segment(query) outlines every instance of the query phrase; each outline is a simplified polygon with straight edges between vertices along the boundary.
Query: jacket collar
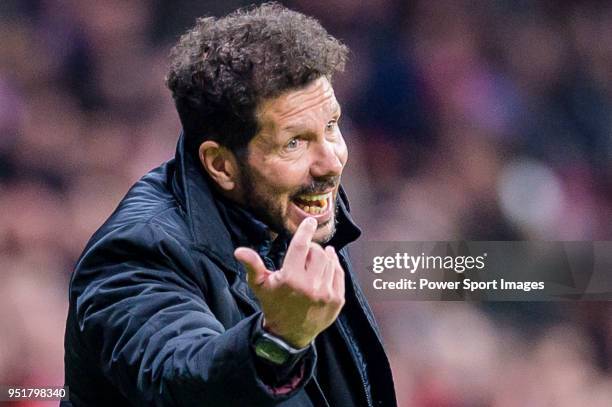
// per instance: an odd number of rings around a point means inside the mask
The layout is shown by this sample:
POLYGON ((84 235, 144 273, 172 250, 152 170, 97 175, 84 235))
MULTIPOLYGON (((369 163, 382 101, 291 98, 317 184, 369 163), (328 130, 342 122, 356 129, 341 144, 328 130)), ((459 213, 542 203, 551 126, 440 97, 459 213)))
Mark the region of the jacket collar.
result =
MULTIPOLYGON (((234 269, 240 269, 239 264, 233 255, 234 245, 230 231, 225 219, 219 209, 219 199, 218 194, 214 192, 209 180, 202 169, 200 163, 193 154, 188 154, 185 147, 185 136, 181 134, 178 141, 175 159, 175 166, 176 170, 171 181, 173 192, 184 211, 196 246, 216 256, 220 261, 234 269)), ((336 232, 330 243, 338 250, 355 240, 361 235, 361 231, 352 218, 349 211, 350 209, 345 192, 341 185, 339 190, 338 205, 338 222, 336 232)))
POLYGON ((249 247, 257 251, 260 256, 269 269, 278 269, 282 263, 288 244, 288 238, 283 235, 276 236, 276 239, 272 240, 269 227, 239 205, 220 196, 218 208, 225 223, 228 227, 232 236, 235 247, 240 246, 249 247))

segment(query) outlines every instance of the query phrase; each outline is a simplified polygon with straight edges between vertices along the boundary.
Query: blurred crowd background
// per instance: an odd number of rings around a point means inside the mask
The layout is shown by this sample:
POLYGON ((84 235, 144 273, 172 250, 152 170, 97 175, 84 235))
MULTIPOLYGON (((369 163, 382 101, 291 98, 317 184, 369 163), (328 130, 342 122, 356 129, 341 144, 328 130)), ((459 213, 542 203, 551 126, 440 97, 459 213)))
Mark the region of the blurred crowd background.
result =
MULTIPOLYGON (((364 228, 363 240, 612 240, 612 5, 609 1, 431 0, 296 0, 282 3, 319 18, 325 27, 352 49, 346 73, 335 77, 334 87, 345 112, 341 126, 351 152, 345 180, 356 219, 364 228)), ((180 124, 164 82, 170 47, 198 16, 223 14, 252 2, 233 0, 1 0, 0 5, 0 274, 0 383, 15 385, 63 384, 63 333, 67 307, 67 286, 72 267, 89 237, 112 211, 132 183, 149 170, 173 156, 180 124)), ((612 406, 612 308, 608 302, 494 304, 372 301, 393 363, 400 406, 430 407, 473 406, 612 406)))

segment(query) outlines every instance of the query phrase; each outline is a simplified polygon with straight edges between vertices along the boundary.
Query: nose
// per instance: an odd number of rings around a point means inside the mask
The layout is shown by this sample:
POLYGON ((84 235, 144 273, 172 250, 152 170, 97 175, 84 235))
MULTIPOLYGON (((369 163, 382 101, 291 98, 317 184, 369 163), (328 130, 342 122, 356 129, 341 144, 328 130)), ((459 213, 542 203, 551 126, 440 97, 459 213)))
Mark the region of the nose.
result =
POLYGON ((337 151, 336 152, 335 144, 326 140, 322 143, 318 145, 315 151, 315 156, 311 168, 311 175, 315 178, 321 177, 340 176, 343 168, 343 164, 337 151))

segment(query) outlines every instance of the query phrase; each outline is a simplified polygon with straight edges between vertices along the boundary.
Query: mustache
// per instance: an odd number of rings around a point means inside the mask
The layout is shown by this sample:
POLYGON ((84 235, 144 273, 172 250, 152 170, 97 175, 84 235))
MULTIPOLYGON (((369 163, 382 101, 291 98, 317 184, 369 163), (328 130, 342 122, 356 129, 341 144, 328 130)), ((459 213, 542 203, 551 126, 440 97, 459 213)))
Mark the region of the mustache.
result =
POLYGON ((294 197, 305 194, 316 194, 321 193, 331 188, 335 188, 339 185, 340 181, 340 176, 335 176, 322 179, 315 179, 308 185, 301 188, 294 195, 294 197))

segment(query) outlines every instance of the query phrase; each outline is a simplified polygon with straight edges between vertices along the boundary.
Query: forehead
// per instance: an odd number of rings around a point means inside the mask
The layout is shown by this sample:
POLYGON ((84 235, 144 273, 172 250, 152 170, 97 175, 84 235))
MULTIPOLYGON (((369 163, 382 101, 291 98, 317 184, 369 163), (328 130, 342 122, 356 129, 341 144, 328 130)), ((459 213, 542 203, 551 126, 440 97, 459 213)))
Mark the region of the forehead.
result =
POLYGON ((282 94, 275 98, 264 101, 258 110, 258 117, 261 121, 263 127, 276 126, 291 122, 315 114, 334 113, 339 107, 333 89, 327 78, 323 77, 310 83, 302 89, 293 90, 282 94))

